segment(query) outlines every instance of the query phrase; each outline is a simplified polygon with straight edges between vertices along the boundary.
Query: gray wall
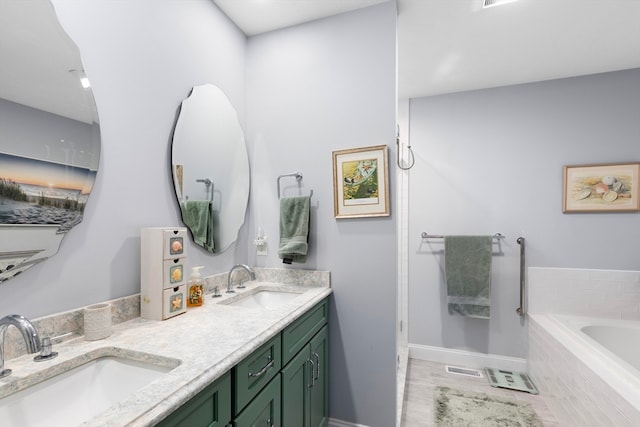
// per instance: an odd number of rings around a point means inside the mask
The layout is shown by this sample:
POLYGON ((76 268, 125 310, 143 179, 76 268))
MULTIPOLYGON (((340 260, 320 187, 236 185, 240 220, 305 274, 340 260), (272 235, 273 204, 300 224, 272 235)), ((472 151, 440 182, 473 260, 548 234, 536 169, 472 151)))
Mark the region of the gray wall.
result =
MULTIPOLYGON (((89 199, 82 223, 67 234, 57 255, 0 286, 0 314, 18 313, 30 317, 36 317, 140 292, 140 228, 154 226, 181 226, 170 173, 170 147, 171 135, 180 103, 195 84, 212 83, 221 87, 239 112, 240 120, 244 123, 246 110, 245 71, 246 38, 210 0, 191 0, 186 2, 143 0, 132 2, 101 0, 82 2, 70 0, 54 0, 54 5, 64 28, 79 47, 93 88, 101 124, 102 148, 99 169, 93 193, 89 199)), ((237 252, 246 253, 246 247, 235 246, 227 253, 213 257, 190 243, 187 249, 190 265, 205 265, 204 274, 225 271, 236 261, 237 252)))
POLYGON ((464 349, 478 352, 520 357, 526 357, 526 328, 515 313, 518 302, 519 256, 518 235, 526 238, 527 266, 635 270, 640 270, 640 213, 562 214, 563 165, 640 161, 640 69, 484 90, 415 99, 410 104, 410 135, 417 162, 410 175, 410 291, 410 343, 464 349), (493 318, 489 321, 449 316, 446 309, 441 240, 421 240, 421 231, 437 234, 490 234, 500 232, 507 236, 502 245, 503 255, 493 258, 493 318))
MULTIPOLYGON (((0 113, 1 123, 0 130, 1 152, 56 163, 62 163, 85 168, 95 168, 99 153, 93 153, 95 139, 93 135, 95 125, 81 122, 16 103, 0 98, 0 113)), ((0 178, 10 178, 4 175, 0 170, 0 178)))
MULTIPOLYGON (((251 248, 249 257, 252 264, 285 267, 277 257, 279 208, 276 183, 278 175, 299 171, 305 174, 300 192, 305 193, 312 189, 311 247, 309 262, 291 266, 297 268, 330 270, 334 293, 330 311, 330 417, 373 427, 388 427, 395 424, 396 214, 394 205, 391 217, 335 220, 333 212, 332 150, 386 144, 393 148, 395 129, 395 40, 396 18, 395 1, 304 25, 251 38, 248 47, 248 132, 253 171, 249 229, 253 236, 261 226, 269 238, 269 256, 255 257, 255 248, 251 248)), ((281 180, 286 195, 298 194, 294 179, 281 180)), ((394 153, 390 150, 391 197, 394 197, 394 153)))
MULTIPOLYGON (((252 173, 250 216, 237 243, 227 253, 212 256, 191 244, 187 247, 191 264, 205 266, 204 275, 226 271, 235 263, 246 262, 262 266, 283 267, 277 256, 278 210, 276 175, 303 171, 305 190, 314 189, 310 262, 293 268, 331 270, 335 294, 331 306, 331 417, 376 427, 388 427, 395 423, 395 373, 396 211, 386 218, 334 220, 331 150, 383 144, 393 147, 395 128, 395 2, 256 37, 246 52, 247 40, 209 0, 172 1, 138 0, 134 2, 53 0, 62 23, 82 53, 88 75, 92 83, 101 124, 102 152, 97 180, 82 223, 65 237, 58 255, 0 287, 0 314, 13 312, 36 317, 139 292, 140 227, 181 225, 170 174, 170 139, 178 107, 194 84, 212 83, 221 87, 238 111, 248 140, 252 173), (257 258, 252 243, 258 226, 264 227, 270 239, 269 257, 257 258)), ((390 161, 392 198, 394 168, 390 161)))

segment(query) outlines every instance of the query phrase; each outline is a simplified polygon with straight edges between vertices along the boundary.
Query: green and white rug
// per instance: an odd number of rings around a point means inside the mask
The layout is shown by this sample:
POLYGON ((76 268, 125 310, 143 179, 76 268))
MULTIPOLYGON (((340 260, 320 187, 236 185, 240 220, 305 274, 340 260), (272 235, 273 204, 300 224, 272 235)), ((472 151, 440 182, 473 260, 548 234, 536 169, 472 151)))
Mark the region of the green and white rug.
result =
POLYGON ((457 390, 447 387, 437 387, 434 391, 434 418, 436 427, 543 427, 543 424, 529 404, 514 401, 482 393, 457 390))

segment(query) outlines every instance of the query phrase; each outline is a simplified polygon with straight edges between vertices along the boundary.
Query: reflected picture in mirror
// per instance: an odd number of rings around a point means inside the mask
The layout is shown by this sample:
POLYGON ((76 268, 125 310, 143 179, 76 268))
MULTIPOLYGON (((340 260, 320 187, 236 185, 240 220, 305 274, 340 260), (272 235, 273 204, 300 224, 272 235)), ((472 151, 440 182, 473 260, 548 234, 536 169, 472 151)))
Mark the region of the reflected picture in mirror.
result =
POLYGON ((193 87, 191 94, 182 102, 174 131, 172 146, 172 173, 176 195, 180 208, 183 222, 189 229, 195 243, 213 253, 223 252, 236 240, 240 229, 244 222, 250 186, 250 173, 248 157, 243 131, 239 121, 237 112, 225 94, 216 86, 208 84, 193 87))
POLYGON ((0 127, 0 282, 6 281, 56 253, 65 233, 82 221, 84 209, 96 178, 100 153, 100 132, 95 103, 78 48, 61 27, 52 4, 48 1, 0 0, 0 56, 2 63, 0 70, 0 115, 2 123, 0 127))

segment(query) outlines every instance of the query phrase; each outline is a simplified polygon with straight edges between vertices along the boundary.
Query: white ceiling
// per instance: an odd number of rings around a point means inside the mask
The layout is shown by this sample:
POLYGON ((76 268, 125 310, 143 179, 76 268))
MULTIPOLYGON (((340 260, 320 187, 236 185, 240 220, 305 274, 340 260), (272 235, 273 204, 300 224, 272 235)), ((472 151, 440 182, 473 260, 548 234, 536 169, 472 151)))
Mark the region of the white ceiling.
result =
POLYGON ((251 36, 270 31, 310 21, 387 1, 389 0, 213 0, 224 12, 247 36, 251 36))
MULTIPOLYGON (((523 0, 483 10, 481 6, 482 0, 398 0, 398 81, 400 98, 407 98, 491 87, 640 67, 640 0, 523 0)), ((46 25, 44 19, 54 13, 49 2, 14 0, 0 0, 0 97, 89 123, 93 114, 89 110, 77 110, 78 101, 59 93, 70 93, 68 87, 78 88, 78 76, 68 70, 83 68, 72 43, 55 52, 45 41, 67 37, 55 20, 46 25), (33 81, 45 80, 42 74, 58 68, 56 84, 19 86, 18 76, 28 76, 33 81), (18 68, 13 67, 25 59, 29 60, 18 68), (43 35, 36 39, 34 35, 43 30, 43 35), (72 101, 63 105, 54 101, 72 101), (21 45, 14 44, 15 40, 23 40, 21 45)), ((212 0, 249 36, 393 0, 212 0)), ((86 95, 81 90, 76 92, 80 98, 86 95)))
POLYGON ((91 123, 94 119, 92 100, 81 87, 80 78, 84 74, 82 61, 77 47, 60 26, 51 3, 46 1, 0 0, 0 98, 87 123, 91 123))
MULTIPOLYGON (((640 0, 524 0, 484 9, 481 0, 398 0, 398 82, 400 99, 515 84, 640 67, 640 0)), ((213 0, 248 36, 383 2, 387 0, 213 0)))

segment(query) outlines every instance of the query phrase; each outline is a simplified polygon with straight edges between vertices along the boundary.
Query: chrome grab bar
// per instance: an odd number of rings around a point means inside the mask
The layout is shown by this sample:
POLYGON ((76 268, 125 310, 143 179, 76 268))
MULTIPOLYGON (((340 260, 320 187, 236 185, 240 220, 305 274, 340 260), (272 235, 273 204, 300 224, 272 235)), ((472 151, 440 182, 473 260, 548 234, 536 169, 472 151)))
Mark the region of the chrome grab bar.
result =
POLYGON ((258 372, 257 373, 249 372, 248 375, 250 377, 256 378, 261 376, 265 374, 266 373, 268 369, 272 368, 274 366, 275 362, 275 361, 270 354, 267 360, 267 364, 258 372))
POLYGON ((520 316, 524 316, 525 312, 524 305, 524 298, 525 276, 525 237, 518 237, 517 242, 520 246, 520 306, 515 310, 520 316))

